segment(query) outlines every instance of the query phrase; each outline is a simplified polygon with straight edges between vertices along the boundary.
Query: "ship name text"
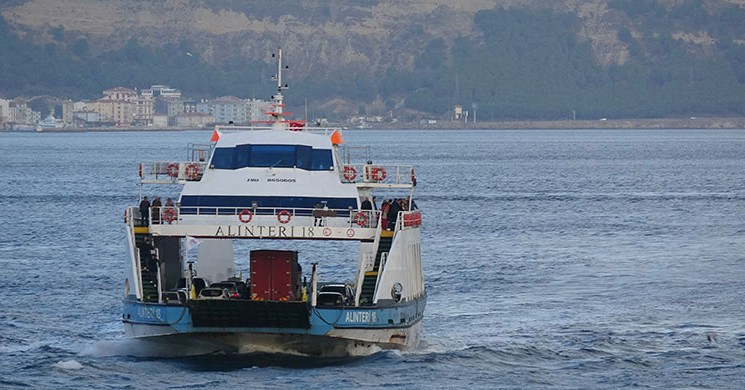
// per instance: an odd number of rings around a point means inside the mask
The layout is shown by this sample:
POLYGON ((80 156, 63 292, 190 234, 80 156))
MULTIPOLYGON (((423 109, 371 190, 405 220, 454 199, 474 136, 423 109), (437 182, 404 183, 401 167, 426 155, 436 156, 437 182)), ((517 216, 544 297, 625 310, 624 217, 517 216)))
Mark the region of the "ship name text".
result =
POLYGON ((345 318, 345 322, 350 323, 373 323, 377 322, 377 313, 373 311, 347 311, 345 318))
POLYGON ((314 227, 298 226, 250 226, 229 225, 217 227, 214 235, 220 237, 255 237, 284 238, 312 238, 317 236, 314 227))

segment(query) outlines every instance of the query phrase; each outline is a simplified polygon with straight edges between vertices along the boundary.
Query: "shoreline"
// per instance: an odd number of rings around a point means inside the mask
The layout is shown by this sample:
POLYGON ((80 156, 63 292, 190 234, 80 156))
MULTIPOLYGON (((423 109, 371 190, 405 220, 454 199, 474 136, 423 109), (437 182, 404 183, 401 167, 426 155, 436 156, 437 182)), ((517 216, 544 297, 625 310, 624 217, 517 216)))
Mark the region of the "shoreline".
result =
MULTIPOLYGON (((363 128, 337 124, 326 126, 342 128, 346 130, 510 130, 585 130, 599 129, 622 130, 645 129, 745 129, 745 117, 731 117, 699 118, 693 117, 689 118, 626 119, 574 120, 526 120, 504 121, 486 121, 474 123, 448 122, 440 122, 432 124, 402 123, 376 123, 368 124, 363 128)), ((199 130, 212 131, 213 127, 195 128, 180 128, 172 127, 160 128, 140 126, 129 126, 127 127, 69 127, 44 129, 40 131, 20 130, 0 130, 0 132, 29 133, 100 132, 135 131, 139 132, 156 131, 194 131, 199 130)))
MULTIPOLYGON (((745 129, 745 117, 732 117, 698 118, 667 118, 645 119, 614 119, 592 120, 526 120, 482 122, 472 123, 445 122, 425 125, 409 124, 409 129, 495 130, 538 130, 571 129, 576 130, 589 129, 610 129, 621 130, 644 129, 745 129)), ((368 127, 372 129, 396 129, 401 127, 394 124, 382 124, 368 127)))

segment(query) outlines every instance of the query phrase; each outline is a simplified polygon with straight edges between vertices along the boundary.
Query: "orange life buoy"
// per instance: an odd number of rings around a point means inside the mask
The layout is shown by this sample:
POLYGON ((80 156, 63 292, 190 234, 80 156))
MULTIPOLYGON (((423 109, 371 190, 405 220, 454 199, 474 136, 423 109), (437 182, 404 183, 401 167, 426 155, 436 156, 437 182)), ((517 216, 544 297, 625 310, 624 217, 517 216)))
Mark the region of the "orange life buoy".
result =
POLYGON ((345 165, 343 170, 343 174, 344 178, 348 181, 354 181, 357 175, 356 169, 352 166, 348 165, 345 165))
POLYGON ((174 178, 178 176, 179 170, 179 165, 176 163, 172 163, 167 166, 166 171, 167 175, 174 178))
POLYGON ((383 167, 373 167, 371 171, 371 175, 372 179, 378 182, 382 181, 387 177, 387 173, 383 167))
POLYGON ((168 223, 170 224, 172 222, 176 219, 176 210, 173 208, 165 208, 163 212, 163 220, 168 223))
POLYGON ((188 178, 192 180, 193 180, 197 179, 200 173, 199 166, 195 163, 189 163, 185 169, 185 173, 188 178))
POLYGON ((364 212, 361 211, 356 214, 354 218, 354 222, 358 225, 362 227, 367 225, 368 219, 368 215, 364 212))
POLYGON ((277 218, 279 222, 279 223, 284 224, 288 223, 291 219, 291 215, 289 211, 287 210, 282 210, 277 214, 277 218))
POLYGON ((240 222, 245 223, 249 223, 252 219, 253 215, 251 211, 247 209, 243 209, 238 215, 238 218, 240 222))

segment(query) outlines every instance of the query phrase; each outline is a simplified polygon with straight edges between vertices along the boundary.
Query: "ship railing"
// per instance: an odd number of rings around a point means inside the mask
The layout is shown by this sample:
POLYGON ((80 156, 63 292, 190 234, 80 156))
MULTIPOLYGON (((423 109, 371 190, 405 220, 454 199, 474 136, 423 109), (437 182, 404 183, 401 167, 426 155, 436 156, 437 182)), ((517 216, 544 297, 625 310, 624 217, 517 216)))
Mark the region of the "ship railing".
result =
POLYGON ((389 165, 367 164, 342 164, 338 170, 342 183, 351 183, 375 185, 397 185, 416 186, 416 181, 414 167, 409 165, 389 165))
POLYGON ((398 217, 396 223, 396 230, 406 229, 417 228, 421 226, 422 222, 422 216, 420 210, 413 210, 411 211, 402 211, 398 213, 398 217))
POLYGON ((139 166, 139 174, 141 183, 158 184, 182 184, 187 181, 200 181, 207 167, 207 161, 152 161, 150 162, 142 162, 139 166))
MULTIPOLYGON (((277 130, 276 128, 266 123, 256 123, 258 124, 240 125, 217 125, 214 129, 219 132, 224 133, 247 131, 277 130)), ((285 123, 283 130, 303 132, 313 133, 326 135, 330 135, 335 131, 340 131, 340 127, 312 127, 306 126, 298 127, 294 127, 289 123, 285 123)))
POLYGON ((178 206, 166 206, 154 208, 151 212, 152 217, 150 223, 156 225, 188 224, 205 225, 223 224, 234 225, 270 225, 334 227, 377 228, 380 218, 380 211, 349 208, 345 209, 309 208, 249 207, 178 206))

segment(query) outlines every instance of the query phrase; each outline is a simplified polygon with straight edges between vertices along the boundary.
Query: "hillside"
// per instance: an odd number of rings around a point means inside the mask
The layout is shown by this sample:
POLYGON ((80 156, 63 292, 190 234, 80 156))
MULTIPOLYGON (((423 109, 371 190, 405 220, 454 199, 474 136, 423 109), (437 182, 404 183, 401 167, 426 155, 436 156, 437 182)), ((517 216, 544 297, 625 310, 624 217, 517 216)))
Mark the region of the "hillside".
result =
POLYGON ((195 96, 235 95, 242 97, 267 97, 272 91, 267 76, 274 73, 269 54, 282 46, 292 70, 287 76, 293 88, 289 102, 299 106, 306 98, 314 114, 332 116, 354 114, 446 117, 454 104, 477 109, 490 119, 511 118, 546 119, 607 117, 745 115, 745 0, 473 0, 458 2, 446 0, 339 0, 317 1, 164 0, 158 1, 120 0, 18 0, 2 3, 0 96, 51 94, 92 98, 102 89, 119 85, 142 88, 154 83, 169 84, 195 96))

